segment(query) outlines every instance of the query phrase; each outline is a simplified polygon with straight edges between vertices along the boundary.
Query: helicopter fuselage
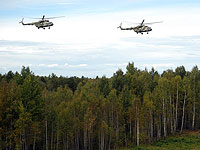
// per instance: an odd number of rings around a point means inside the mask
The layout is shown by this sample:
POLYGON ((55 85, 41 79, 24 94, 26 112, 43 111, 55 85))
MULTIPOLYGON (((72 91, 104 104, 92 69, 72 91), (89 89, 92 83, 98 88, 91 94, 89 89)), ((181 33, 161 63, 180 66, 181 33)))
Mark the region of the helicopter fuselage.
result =
POLYGON ((53 22, 51 22, 48 20, 41 20, 36 22, 28 23, 24 23, 23 20, 23 18, 21 22, 18 22, 23 24, 21 25, 34 25, 39 29, 41 28, 45 29, 47 27, 50 29, 51 26, 53 26, 53 22))
POLYGON ((35 23, 35 25, 38 29, 42 28, 45 29, 45 27, 51 28, 49 27, 53 26, 53 22, 51 22, 48 20, 42 20, 40 21, 35 23))
POLYGON ((143 34, 143 32, 147 32, 148 35, 148 32, 152 31, 152 28, 148 26, 142 25, 143 26, 140 25, 133 28, 133 30, 138 34, 139 33, 143 34))
POLYGON ((147 32, 147 35, 151 30, 152 32, 152 28, 148 26, 144 25, 139 25, 135 27, 126 28, 122 28, 121 25, 117 28, 120 28, 122 30, 132 30, 136 32, 138 34, 139 33, 144 34, 142 33, 147 32))
POLYGON ((143 34, 145 32, 148 34, 151 30, 152 32, 152 28, 146 25, 149 25, 157 23, 162 23, 162 21, 158 22, 144 23, 144 19, 141 23, 138 23, 140 24, 134 27, 123 28, 122 25, 122 21, 119 27, 116 28, 120 28, 122 30, 132 30, 138 34, 139 33, 143 34))

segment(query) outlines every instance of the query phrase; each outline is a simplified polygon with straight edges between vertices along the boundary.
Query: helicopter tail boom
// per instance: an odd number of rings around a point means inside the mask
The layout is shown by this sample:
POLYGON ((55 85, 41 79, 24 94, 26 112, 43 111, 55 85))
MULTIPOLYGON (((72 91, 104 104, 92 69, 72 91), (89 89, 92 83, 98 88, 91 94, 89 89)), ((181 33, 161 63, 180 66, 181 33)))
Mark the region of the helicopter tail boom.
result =
POLYGON ((21 19, 23 20, 18 23, 21 23, 23 25, 35 25, 36 23, 37 22, 27 23, 22 22, 24 21, 24 18, 21 19))
POLYGON ((127 28, 123 28, 122 26, 122 22, 119 27, 116 28, 120 28, 122 30, 134 30, 134 28, 133 27, 127 28))

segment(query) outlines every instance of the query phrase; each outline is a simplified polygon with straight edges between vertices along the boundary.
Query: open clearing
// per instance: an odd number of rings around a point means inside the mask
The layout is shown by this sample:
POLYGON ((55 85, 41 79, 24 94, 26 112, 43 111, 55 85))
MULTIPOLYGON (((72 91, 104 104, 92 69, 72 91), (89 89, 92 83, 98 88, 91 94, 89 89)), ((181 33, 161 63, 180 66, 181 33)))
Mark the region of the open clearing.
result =
POLYGON ((147 145, 142 145, 138 147, 134 147, 129 149, 120 149, 123 150, 200 150, 200 131, 185 131, 181 134, 177 134, 174 136, 170 136, 165 139, 160 140, 154 143, 147 145))

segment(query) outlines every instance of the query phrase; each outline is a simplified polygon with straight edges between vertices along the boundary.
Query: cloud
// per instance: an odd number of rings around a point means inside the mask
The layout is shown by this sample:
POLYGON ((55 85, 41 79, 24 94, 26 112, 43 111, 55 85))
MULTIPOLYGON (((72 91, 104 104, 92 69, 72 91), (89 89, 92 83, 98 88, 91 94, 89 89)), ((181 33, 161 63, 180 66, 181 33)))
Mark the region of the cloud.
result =
POLYGON ((106 66, 117 67, 123 67, 128 65, 128 63, 123 63, 121 64, 105 64, 106 66))
POLYGON ((64 66, 73 68, 86 67, 89 65, 87 64, 83 64, 71 65, 67 63, 65 63, 64 66))
POLYGON ((79 64, 78 67, 87 67, 89 65, 85 64, 79 64))
POLYGON ((60 65, 56 64, 48 64, 50 65, 46 65, 51 68, 54 67, 58 67, 60 65))
MULTIPOLYGON (((40 64, 35 66, 42 67, 49 67, 50 68, 57 67, 64 68, 62 67, 67 67, 71 68, 69 67, 74 68, 86 67, 89 65, 87 64, 78 64, 74 65, 65 63, 64 65, 54 64, 40 64)), ((31 66, 33 66, 32 63, 31 66)))
POLYGON ((37 66, 42 67, 47 66, 44 64, 40 64, 37 66))
POLYGON ((0 57, 2 62, 0 66, 0 72, 5 72, 5 68, 16 68, 12 70, 19 70, 22 65, 27 66, 27 64, 31 64, 31 66, 38 74, 47 75, 53 72, 62 75, 76 75, 81 76, 81 72, 85 76, 94 77, 97 75, 103 75, 110 76, 119 68, 124 70, 128 62, 134 62, 140 69, 146 67, 153 67, 160 71, 182 65, 186 66, 188 68, 192 68, 194 65, 199 63, 200 54, 199 50, 200 36, 186 36, 164 37, 160 38, 152 37, 137 36, 139 37, 130 37, 122 38, 115 43, 111 42, 105 43, 103 45, 99 44, 93 45, 90 48, 90 42, 84 43, 61 43, 63 44, 55 43, 32 42, 26 41, 0 41, 0 57), (22 52, 26 50, 26 52, 22 52))
POLYGON ((156 69, 163 68, 163 67, 166 68, 173 68, 176 66, 173 64, 168 63, 170 64, 143 64, 143 67, 152 68, 152 67, 156 69))

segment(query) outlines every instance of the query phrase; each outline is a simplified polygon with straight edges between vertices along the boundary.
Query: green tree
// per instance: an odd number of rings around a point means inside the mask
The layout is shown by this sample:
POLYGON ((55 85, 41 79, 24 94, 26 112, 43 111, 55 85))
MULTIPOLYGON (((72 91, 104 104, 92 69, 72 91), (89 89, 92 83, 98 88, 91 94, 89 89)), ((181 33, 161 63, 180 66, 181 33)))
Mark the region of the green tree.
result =
POLYGON ((5 78, 4 78, 0 84, 0 121, 0 133, 1 131, 0 138, 0 146, 2 149, 11 148, 9 149, 15 148, 14 140, 15 136, 14 131, 14 125, 16 121, 17 118, 16 103, 19 97, 18 96, 18 87, 15 81, 12 80, 8 83, 5 78))
POLYGON ((21 76, 18 80, 19 85, 20 83, 19 90, 19 101, 17 102, 19 113, 19 117, 15 126, 16 128, 17 137, 16 141, 20 141, 21 140, 20 144, 26 149, 31 145, 35 145, 33 143, 35 137, 35 132, 33 129, 33 122, 39 122, 43 121, 44 113, 43 115, 44 109, 44 104, 41 97, 41 90, 34 76, 30 71, 29 68, 23 68, 21 72, 21 76))
POLYGON ((192 96, 193 95, 192 99, 193 97, 193 106, 192 110, 193 108, 192 115, 192 127, 193 131, 195 128, 196 112, 196 105, 198 97, 198 81, 200 78, 200 76, 199 71, 197 66, 193 67, 193 68, 189 76, 190 80, 191 87, 193 92, 192 96))
POLYGON ((117 94, 118 94, 122 91, 124 84, 124 77, 123 72, 120 68, 116 73, 114 73, 113 77, 111 79, 111 86, 112 84, 111 89, 113 89, 113 88, 117 90, 117 94))
POLYGON ((128 71, 125 73, 130 74, 132 75, 136 72, 137 68, 134 67, 134 62, 130 63, 129 63, 126 68, 127 70, 128 71))
POLYGON ((109 84, 109 80, 104 76, 100 79, 99 80, 99 84, 100 92, 102 92, 105 98, 106 97, 107 97, 110 91, 109 84))
POLYGON ((182 76, 181 77, 182 80, 186 75, 186 71, 184 66, 179 66, 181 67, 177 67, 175 70, 176 75, 182 76))

